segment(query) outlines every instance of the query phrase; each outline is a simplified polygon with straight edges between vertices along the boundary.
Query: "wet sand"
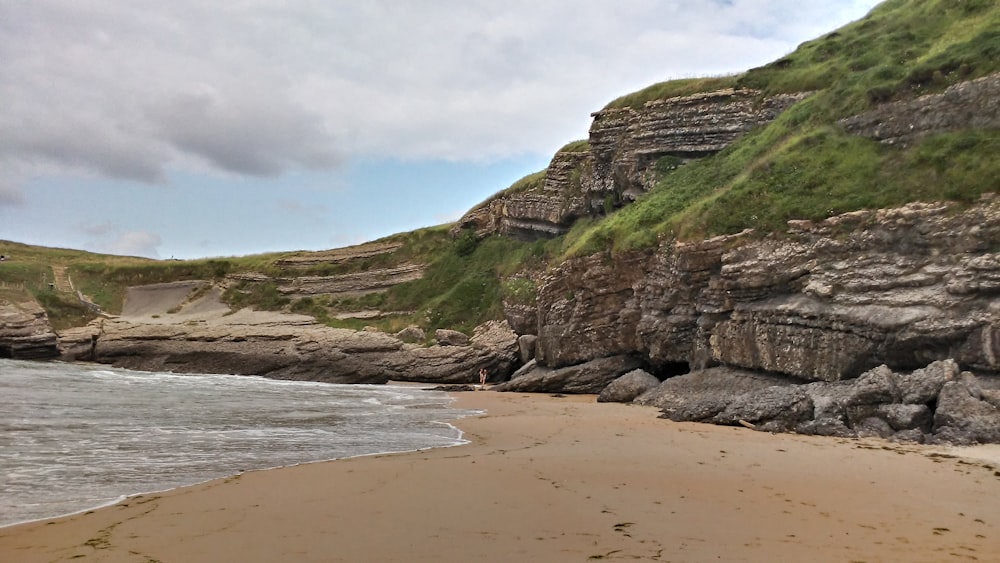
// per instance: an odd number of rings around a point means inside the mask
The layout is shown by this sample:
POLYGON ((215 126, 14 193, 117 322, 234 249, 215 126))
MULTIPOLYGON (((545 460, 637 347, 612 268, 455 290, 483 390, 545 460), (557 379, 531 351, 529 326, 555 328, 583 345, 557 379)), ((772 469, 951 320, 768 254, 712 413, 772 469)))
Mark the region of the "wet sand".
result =
POLYGON ((593 396, 558 397, 472 391, 458 395, 457 407, 489 410, 486 416, 457 421, 471 443, 460 447, 365 457, 245 474, 168 492, 134 497, 117 505, 65 518, 0 529, 0 561, 257 562, 290 561, 568 561, 621 560, 674 561, 991 561, 1000 556, 1000 450, 993 446, 952 451, 882 442, 767 434, 744 429, 671 422, 657 418, 656 409, 596 403, 593 396))

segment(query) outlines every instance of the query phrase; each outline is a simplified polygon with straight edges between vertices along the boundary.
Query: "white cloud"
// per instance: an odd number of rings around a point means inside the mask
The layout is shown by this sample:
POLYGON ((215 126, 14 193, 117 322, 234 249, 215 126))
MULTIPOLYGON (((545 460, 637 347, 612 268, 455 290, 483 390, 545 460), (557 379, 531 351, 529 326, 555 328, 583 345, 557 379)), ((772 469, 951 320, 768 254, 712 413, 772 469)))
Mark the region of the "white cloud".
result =
POLYGON ((158 248, 162 243, 161 237, 158 234, 146 231, 130 231, 122 234, 109 243, 100 245, 100 251, 105 253, 128 256, 139 256, 151 258, 159 258, 158 248))
MULTIPOLYGON (((875 0, 804 2, 799 0, 661 1, 643 0, 560 2, 537 0, 364 1, 267 1, 218 3, 189 0, 133 2, 126 8, 116 1, 36 0, 0 3, 0 88, 4 93, 4 111, 0 113, 0 169, 79 171, 115 179, 163 182, 173 168, 269 177, 297 170, 323 170, 351 157, 484 160, 528 152, 545 153, 586 134, 587 114, 618 95, 666 78, 729 72, 768 62, 849 17, 859 17, 875 0)), ((0 204, 16 196, 10 188, 0 192, 0 204)))

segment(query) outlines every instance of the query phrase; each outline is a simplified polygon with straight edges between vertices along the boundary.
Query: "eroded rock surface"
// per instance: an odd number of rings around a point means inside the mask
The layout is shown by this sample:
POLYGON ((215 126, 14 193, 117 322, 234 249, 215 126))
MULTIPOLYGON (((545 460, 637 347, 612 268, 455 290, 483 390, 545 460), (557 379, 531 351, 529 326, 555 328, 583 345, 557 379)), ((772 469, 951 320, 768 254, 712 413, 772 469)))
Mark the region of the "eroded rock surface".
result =
POLYGON ((1000 385, 1000 376, 976 376, 969 372, 961 372, 957 363, 951 359, 936 362, 913 372, 896 372, 882 365, 848 381, 803 383, 792 378, 721 367, 702 370, 671 378, 635 399, 635 403, 660 407, 664 417, 672 420, 748 426, 761 431, 792 431, 803 434, 849 437, 875 437, 905 441, 960 444, 1000 442, 1000 409, 988 400, 1000 385))
POLYGON ((642 108, 612 108, 595 112, 589 134, 589 145, 583 147, 573 146, 556 154, 545 171, 544 181, 530 189, 502 194, 471 210, 456 223, 453 234, 469 228, 479 235, 498 234, 528 240, 555 236, 567 232, 576 220, 589 216, 599 216, 647 191, 652 185, 651 168, 661 156, 673 156, 681 161, 706 156, 720 151, 749 130, 773 120, 783 111, 808 94, 785 94, 764 99, 759 91, 726 89, 718 91, 647 102, 642 108))
POLYGON ((840 124, 849 132, 874 139, 886 144, 906 145, 921 137, 929 134, 969 128, 1000 128, 1000 73, 953 85, 940 94, 925 95, 913 100, 884 104, 869 112, 842 120, 840 124))
POLYGON ((124 310, 129 313, 119 318, 96 320, 90 326, 66 332, 63 359, 84 359, 135 369, 189 373, 222 373, 338 383, 384 383, 391 380, 451 383, 478 382, 478 369, 486 367, 500 379, 515 368, 518 356, 517 337, 504 322, 480 326, 472 338, 460 343, 452 334, 453 345, 423 347, 377 331, 358 331, 326 327, 308 316, 244 310, 233 312, 218 301, 218 293, 211 289, 198 290, 204 282, 187 282, 183 284, 162 284, 133 289, 129 294, 131 302, 124 310), (196 299, 188 299, 188 291, 197 291, 196 299))
POLYGON ((45 311, 34 300, 24 299, 16 302, 0 300, 0 357, 5 358, 30 360, 55 358, 59 356, 58 341, 57 336, 50 325, 45 311))
POLYGON ((943 204, 914 203, 899 208, 848 213, 817 223, 796 222, 788 232, 760 238, 744 233, 693 243, 668 243, 655 250, 572 259, 544 275, 538 288, 537 357, 540 364, 556 368, 614 355, 641 354, 653 368, 680 361, 695 369, 719 365, 787 374, 803 381, 834 381, 853 378, 882 363, 896 370, 914 370, 936 360, 954 358, 964 369, 1000 373, 1000 198, 986 195, 980 203, 964 210, 943 204))

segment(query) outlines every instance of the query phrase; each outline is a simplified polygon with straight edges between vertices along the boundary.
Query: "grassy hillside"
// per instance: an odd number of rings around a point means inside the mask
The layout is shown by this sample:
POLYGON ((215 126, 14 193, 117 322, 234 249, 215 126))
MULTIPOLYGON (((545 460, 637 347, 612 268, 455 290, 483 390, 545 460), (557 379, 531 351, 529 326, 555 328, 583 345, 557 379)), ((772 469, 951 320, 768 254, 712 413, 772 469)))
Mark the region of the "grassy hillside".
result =
MULTIPOLYGON (((803 45, 778 61, 734 77, 703 79, 705 85, 760 89, 767 94, 808 91, 816 93, 793 107, 768 127, 754 131, 719 154, 681 167, 662 166, 656 187, 641 200, 588 229, 576 233, 567 243, 568 254, 592 253, 609 247, 618 250, 648 246, 664 236, 691 239, 754 228, 766 232, 783 229, 788 219, 817 219, 862 208, 890 206, 918 200, 974 200, 981 192, 1000 190, 1000 133, 996 130, 970 130, 931 136, 906 149, 885 146, 873 141, 848 135, 835 123, 838 119, 859 113, 879 104, 942 91, 949 85, 1000 71, 1000 4, 990 0, 887 0, 865 18, 803 45)), ((691 80, 658 84, 611 103, 615 108, 688 92, 691 80)))
POLYGON ((538 263, 552 253, 547 242, 527 243, 496 237, 481 240, 468 236, 451 239, 447 225, 395 235, 376 242, 402 243, 397 250, 390 253, 344 263, 321 264, 307 268, 282 267, 280 260, 297 252, 185 261, 169 261, 95 254, 82 251, 39 247, 0 240, 0 253, 11 258, 0 263, 0 300, 16 302, 33 297, 46 309, 55 329, 84 325, 97 315, 80 302, 76 294, 56 286, 55 270, 63 268, 74 286, 112 315, 121 311, 127 286, 195 279, 222 282, 228 274, 253 272, 275 277, 348 274, 375 268, 390 267, 406 263, 426 264, 425 278, 397 286, 384 293, 373 293, 361 297, 336 299, 324 296, 293 300, 279 293, 275 283, 230 282, 224 299, 235 308, 249 306, 262 310, 283 310, 312 315, 329 325, 351 328, 373 325, 391 332, 413 323, 429 329, 448 327, 469 332, 483 321, 502 317, 500 298, 505 289, 503 280, 531 262, 538 263), (404 312, 381 319, 337 320, 336 313, 367 309, 404 312))

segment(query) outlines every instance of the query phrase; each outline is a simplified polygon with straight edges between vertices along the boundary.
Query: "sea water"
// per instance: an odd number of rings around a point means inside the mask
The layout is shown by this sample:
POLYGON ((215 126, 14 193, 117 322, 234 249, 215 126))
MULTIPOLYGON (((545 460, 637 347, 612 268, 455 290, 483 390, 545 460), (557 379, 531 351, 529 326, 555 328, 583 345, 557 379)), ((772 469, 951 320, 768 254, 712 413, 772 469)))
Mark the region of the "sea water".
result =
POLYGON ((350 385, 279 381, 256 377, 139 372, 92 365, 0 360, 0 526, 72 513, 111 503, 130 495, 164 490, 248 471, 363 455, 459 445, 463 442, 461 432, 446 421, 476 413, 449 408, 450 399, 446 394, 408 386, 350 385))

